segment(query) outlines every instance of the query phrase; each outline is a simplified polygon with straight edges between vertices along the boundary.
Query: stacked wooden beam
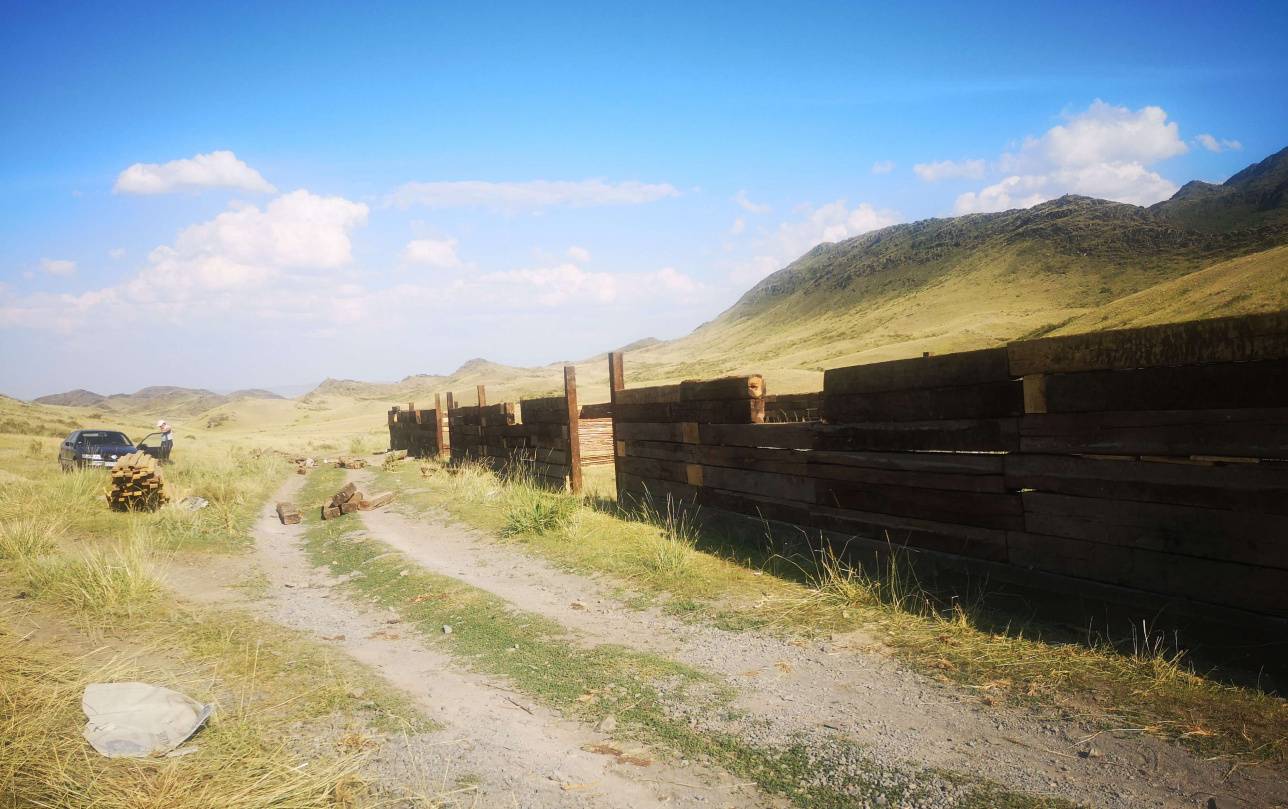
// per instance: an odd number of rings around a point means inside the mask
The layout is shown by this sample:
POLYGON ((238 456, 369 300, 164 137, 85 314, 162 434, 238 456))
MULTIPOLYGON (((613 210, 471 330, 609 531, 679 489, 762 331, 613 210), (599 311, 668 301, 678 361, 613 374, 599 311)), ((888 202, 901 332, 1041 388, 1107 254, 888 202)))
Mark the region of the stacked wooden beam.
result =
POLYGON ((349 469, 364 469, 367 465, 367 461, 360 458, 356 458, 342 457, 335 462, 336 468, 349 469))
POLYGON ((327 520, 332 519, 361 510, 370 510, 384 506, 393 501, 394 497, 394 492, 384 492, 373 494, 369 496, 358 490, 355 484, 350 482, 343 487, 324 504, 321 510, 322 519, 327 520))
POLYGON ((482 407, 478 406, 459 407, 450 411, 450 455, 453 462, 479 460, 498 466, 506 462, 510 456, 510 450, 520 448, 524 445, 513 433, 500 428, 513 427, 516 423, 516 406, 511 401, 482 407))
POLYGON ((106 492, 106 499, 111 508, 118 511, 155 510, 169 501, 157 460, 153 457, 140 451, 121 456, 111 471, 111 482, 106 492))

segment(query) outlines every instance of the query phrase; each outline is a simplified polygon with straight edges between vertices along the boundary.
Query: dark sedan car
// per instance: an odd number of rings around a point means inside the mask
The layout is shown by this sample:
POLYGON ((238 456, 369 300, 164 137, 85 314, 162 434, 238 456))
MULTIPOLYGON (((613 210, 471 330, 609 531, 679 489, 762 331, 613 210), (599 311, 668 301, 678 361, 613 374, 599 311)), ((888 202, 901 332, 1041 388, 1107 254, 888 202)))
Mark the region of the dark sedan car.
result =
POLYGON ((136 445, 132 443, 124 433, 111 430, 77 430, 68 435, 60 447, 59 456, 60 465, 65 472, 75 468, 96 467, 110 468, 115 465, 119 457, 139 450, 163 461, 168 461, 170 442, 162 442, 160 433, 151 434, 136 445))
POLYGON ((68 435, 60 447, 59 456, 60 466, 66 471, 74 468, 95 467, 113 467, 120 456, 136 451, 135 446, 123 432, 108 430, 77 430, 68 435))

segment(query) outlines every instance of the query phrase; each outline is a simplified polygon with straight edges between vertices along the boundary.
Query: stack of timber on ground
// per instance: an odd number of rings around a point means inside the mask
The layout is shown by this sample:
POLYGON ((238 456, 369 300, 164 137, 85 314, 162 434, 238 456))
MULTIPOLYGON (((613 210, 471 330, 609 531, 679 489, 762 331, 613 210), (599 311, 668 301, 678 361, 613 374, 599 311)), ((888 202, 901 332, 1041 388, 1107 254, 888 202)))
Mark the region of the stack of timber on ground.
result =
POLYGON ((873 540, 871 547, 887 542, 1015 581, 1056 581, 1069 592, 1111 591, 1214 615, 1288 618, 1288 312, 1018 342, 999 348, 827 370, 819 422, 768 423, 763 381, 754 376, 614 392, 619 498, 675 498, 707 507, 873 540))
POLYGON ((281 501, 276 504, 276 512, 280 520, 283 525, 298 524, 302 521, 302 516, 299 510, 293 503, 285 501, 281 501))
POLYGON ((157 460, 144 452, 137 451, 120 457, 110 472, 110 484, 106 492, 106 499, 111 509, 118 511, 155 510, 169 501, 157 460))
POLYGON ((349 469, 364 469, 367 465, 367 461, 360 458, 355 458, 343 457, 336 460, 335 464, 336 468, 349 469))
POLYGON ((611 403, 581 405, 579 425, 579 434, 581 462, 583 466, 609 464, 613 462, 612 414, 611 403))
POLYGON ((408 408, 404 410, 399 406, 392 407, 388 412, 388 423, 391 450, 404 451, 414 457, 436 457, 447 452, 447 412, 438 406, 432 409, 416 409, 413 403, 409 403, 408 408))
MULTIPOLYGON (((369 510, 386 505, 394 499, 394 494, 390 492, 382 492, 368 496, 357 490, 356 485, 350 481, 343 487, 322 506, 321 515, 324 520, 332 519, 361 510, 369 510)), ((281 504, 279 504, 279 516, 281 516, 281 504)))

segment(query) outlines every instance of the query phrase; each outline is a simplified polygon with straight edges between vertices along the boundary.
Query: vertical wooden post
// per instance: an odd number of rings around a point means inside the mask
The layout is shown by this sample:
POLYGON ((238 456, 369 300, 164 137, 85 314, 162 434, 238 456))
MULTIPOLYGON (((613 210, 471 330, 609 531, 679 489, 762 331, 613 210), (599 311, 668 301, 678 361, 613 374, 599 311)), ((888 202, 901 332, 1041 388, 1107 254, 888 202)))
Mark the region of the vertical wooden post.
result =
POLYGON ((436 393, 434 397, 435 409, 434 407, 436 452, 436 457, 442 457, 444 450, 444 440, 443 419, 444 415, 442 408, 441 395, 436 393))
POLYGON ((485 386, 480 384, 476 386, 478 405, 482 409, 486 404, 485 386))
POLYGON ((622 502, 618 459, 624 452, 624 446, 619 443, 617 435, 617 422, 618 418, 617 409, 618 392, 624 388, 623 354, 619 352, 611 352, 608 357, 609 371, 611 414, 611 429, 612 451, 615 485, 619 504, 622 502))
POLYGON ((570 490, 574 494, 579 494, 582 489, 582 472, 580 446, 579 421, 580 408, 579 406, 574 365, 564 366, 564 382, 568 421, 568 458, 570 490))
POLYGON ((408 410, 414 412, 415 410, 415 403, 413 402, 409 402, 408 405, 408 410))
POLYGON ((448 427, 449 443, 452 449, 452 456, 450 460, 455 461, 457 456, 455 449, 457 443, 456 437, 452 435, 453 429, 453 419, 452 412, 455 408, 454 396, 453 392, 449 391, 446 394, 446 407, 448 418, 448 427))

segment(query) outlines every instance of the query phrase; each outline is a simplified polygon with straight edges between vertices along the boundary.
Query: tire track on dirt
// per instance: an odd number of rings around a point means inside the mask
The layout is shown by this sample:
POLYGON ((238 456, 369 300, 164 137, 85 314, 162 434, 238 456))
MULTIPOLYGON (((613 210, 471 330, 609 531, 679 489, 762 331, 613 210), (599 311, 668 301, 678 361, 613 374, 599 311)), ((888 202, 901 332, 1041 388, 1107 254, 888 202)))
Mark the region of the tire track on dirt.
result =
MULTIPOLYGON (((873 644, 860 633, 823 643, 792 642, 757 632, 733 632, 678 620, 655 609, 633 610, 612 594, 609 582, 569 572, 476 530, 453 523, 441 512, 413 518, 394 508, 361 513, 370 534, 430 571, 456 578, 567 627, 573 636, 659 654, 726 678, 739 690, 736 704, 748 717, 716 727, 762 745, 783 746, 804 738, 823 744, 836 733, 851 738, 880 761, 895 765, 941 768, 983 777, 1029 794, 1052 795, 1106 809, 1206 807, 1210 798, 1222 809, 1253 809, 1288 805, 1288 787, 1271 773, 1252 767, 1231 772, 1228 763, 1198 760, 1182 748, 1146 734, 1105 735, 1089 724, 1040 718, 1015 709, 988 706, 961 689, 928 680, 882 654, 864 651, 873 644)), ((365 488, 373 481, 370 472, 353 472, 346 477, 365 488)))
MULTIPOLYGON (((255 525, 256 549, 271 586, 261 608, 272 619, 291 628, 315 632, 411 696, 429 717, 447 729, 387 740, 373 756, 369 770, 377 781, 424 798, 450 792, 459 778, 477 779, 479 786, 458 795, 460 806, 617 809, 664 804, 682 807, 745 807, 778 805, 725 773, 698 766, 676 767, 655 761, 644 768, 582 749, 605 740, 604 736, 576 722, 565 719, 485 676, 461 671, 451 657, 426 645, 387 612, 351 599, 335 588, 342 582, 323 569, 315 568, 299 546, 304 526, 282 526, 269 503, 255 525)), ((275 493, 273 501, 293 499, 304 481, 294 476, 275 493)))

